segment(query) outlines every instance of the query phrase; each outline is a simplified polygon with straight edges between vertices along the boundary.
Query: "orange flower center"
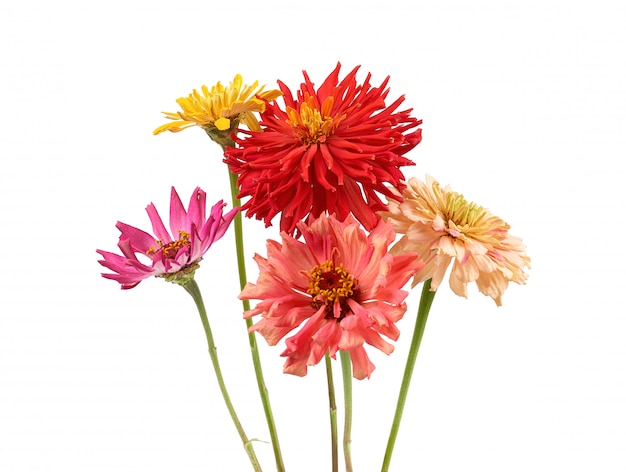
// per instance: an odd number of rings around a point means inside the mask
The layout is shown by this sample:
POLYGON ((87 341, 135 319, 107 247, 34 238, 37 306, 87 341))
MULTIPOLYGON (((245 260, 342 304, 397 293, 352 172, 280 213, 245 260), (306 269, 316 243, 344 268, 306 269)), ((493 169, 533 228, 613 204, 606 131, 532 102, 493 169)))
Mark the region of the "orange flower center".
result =
POLYGON ((190 239, 190 234, 184 231, 179 230, 179 237, 177 240, 169 242, 164 244, 161 239, 155 241, 157 246, 153 246, 145 253, 148 255, 152 255, 162 251, 162 256, 164 259, 173 258, 178 254, 179 250, 183 248, 188 248, 191 246, 190 239))
POLYGON ((307 292, 313 297, 312 306, 316 309, 324 305, 328 308, 328 316, 332 316, 333 312, 333 306, 337 301, 341 307, 342 317, 348 309, 346 301, 355 293, 355 284, 354 277, 344 268, 342 263, 336 267, 332 261, 328 260, 322 264, 316 266, 309 272, 310 280, 307 292))
POLYGON ((319 111, 312 96, 310 96, 301 104, 299 112, 290 107, 287 107, 288 122, 294 129, 294 135, 305 144, 324 143, 328 137, 334 133, 339 122, 345 118, 345 114, 338 117, 331 116, 334 100, 332 96, 326 98, 322 104, 321 108, 319 111))

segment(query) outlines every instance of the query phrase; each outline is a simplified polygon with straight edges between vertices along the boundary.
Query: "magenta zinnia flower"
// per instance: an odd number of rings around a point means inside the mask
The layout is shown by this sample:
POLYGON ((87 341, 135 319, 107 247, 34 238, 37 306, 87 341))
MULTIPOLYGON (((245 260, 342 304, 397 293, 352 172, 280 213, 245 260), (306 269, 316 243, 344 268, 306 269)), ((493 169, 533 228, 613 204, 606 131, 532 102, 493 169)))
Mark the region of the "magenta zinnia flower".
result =
POLYGON ((199 188, 194 190, 186 211, 175 189, 172 186, 170 209, 170 233, 166 228, 154 205, 150 204, 146 208, 155 236, 119 221, 116 226, 121 232, 118 245, 123 255, 100 250, 96 251, 105 259, 98 262, 115 273, 103 273, 102 277, 118 281, 123 289, 133 288, 141 281, 151 276, 158 276, 166 278, 166 280, 183 284, 192 277, 203 256, 215 241, 222 237, 239 209, 234 209, 223 215, 224 202, 219 200, 211 209, 210 214, 206 216, 206 193, 199 188))
POLYGON ((242 131, 244 138, 235 138, 238 147, 226 149, 225 161, 238 177, 241 198, 251 197, 242 207, 247 216, 263 219, 268 227, 276 214, 281 213, 280 229, 292 235, 298 222, 310 216, 317 217, 322 213, 335 214, 342 221, 351 213, 370 231, 380 218, 375 212, 388 209, 380 199, 379 194, 398 199, 385 184, 401 189, 403 176, 400 167, 415 164, 402 156, 421 142, 421 129, 416 128, 423 122, 410 116, 411 109, 395 112, 404 100, 404 95, 386 107, 385 100, 389 92, 387 77, 379 87, 371 87, 369 74, 363 84, 357 84, 356 75, 359 67, 354 68, 343 80, 339 81, 340 63, 317 90, 305 71, 304 80, 294 99, 290 89, 282 82, 278 81, 287 108, 283 111, 276 102, 266 104, 266 109, 261 115, 262 132, 242 131))
POLYGON ((274 345, 287 334, 302 325, 296 334, 286 339, 286 349, 281 355, 287 358, 283 372, 302 376, 306 375, 308 366, 317 364, 327 352, 334 358, 338 350, 349 352, 353 365, 353 376, 358 379, 369 377, 374 368, 363 347, 367 343, 389 355, 394 347, 381 336, 397 341, 399 333, 395 323, 402 318, 406 310, 404 285, 423 264, 416 254, 390 255, 387 247, 396 239, 391 224, 380 221, 370 233, 366 234, 351 215, 344 222, 323 214, 308 225, 300 221, 298 228, 305 241, 300 241, 282 232, 282 244, 271 240, 267 242, 268 259, 255 255, 260 272, 257 284, 248 283, 240 295, 241 300, 260 299, 256 307, 243 314, 247 318, 261 313, 262 319, 250 328, 262 335, 270 345, 274 345))

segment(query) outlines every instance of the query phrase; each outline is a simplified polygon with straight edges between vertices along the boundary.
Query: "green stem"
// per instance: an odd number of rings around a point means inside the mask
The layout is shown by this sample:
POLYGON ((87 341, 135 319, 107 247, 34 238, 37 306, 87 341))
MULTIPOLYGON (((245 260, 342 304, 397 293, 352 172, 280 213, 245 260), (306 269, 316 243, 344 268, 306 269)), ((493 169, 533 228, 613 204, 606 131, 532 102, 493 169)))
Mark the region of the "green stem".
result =
POLYGON ((332 472, 338 472, 338 442, 337 419, 337 411, 333 378, 331 360, 328 351, 325 356, 326 367, 328 388, 331 435, 332 465, 332 472))
POLYGON ((346 472, 353 472, 351 453, 351 440, 352 418, 352 376, 351 361, 349 352, 343 351, 339 351, 341 361, 344 392, 345 417, 344 422, 344 433, 343 442, 344 456, 346 468, 346 472))
MULTIPOLYGON (((267 388, 265 384, 256 338, 254 332, 250 332, 250 328, 253 324, 251 319, 245 319, 249 342, 257 383, 263 406, 270 435, 277 468, 277 472, 284 472, 284 466, 279 442, 270 402, 267 388)), ((243 243, 243 238, 242 219, 241 212, 237 212, 233 222, 235 230, 236 248, 237 261, 240 285, 242 291, 245 286, 247 281, 243 243)), ((231 193, 233 207, 240 207, 240 201, 237 197, 238 193, 237 180, 237 176, 229 168, 229 173, 231 193)), ((250 310, 250 304, 248 300, 242 301, 244 311, 250 310)))
POLYGON ((238 418, 231 401, 224 382, 211 329, 209 323, 206 311, 198 285, 193 278, 183 285, 185 289, 192 297, 196 305, 202 321, 208 344, 209 353, 222 395, 233 422, 239 434, 246 452, 256 472, 261 472, 262 470, 254 451, 252 443, 248 439, 238 418))
POLYGON ((381 472, 388 472, 392 454, 399 428, 414 367, 429 313, 436 291, 430 291, 431 281, 430 279, 424 283, 421 295, 415 327, 405 368, 400 390, 393 422, 388 441, 381 472))

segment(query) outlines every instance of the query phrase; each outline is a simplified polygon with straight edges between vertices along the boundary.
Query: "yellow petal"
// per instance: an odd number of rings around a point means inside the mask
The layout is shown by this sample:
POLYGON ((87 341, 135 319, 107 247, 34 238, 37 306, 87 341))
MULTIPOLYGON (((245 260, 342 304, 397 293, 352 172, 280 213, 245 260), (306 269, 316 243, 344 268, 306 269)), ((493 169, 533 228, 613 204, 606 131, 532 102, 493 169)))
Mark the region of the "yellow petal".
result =
POLYGON ((223 131, 228 130, 230 127, 230 121, 228 118, 220 117, 214 123, 215 126, 218 130, 223 131))

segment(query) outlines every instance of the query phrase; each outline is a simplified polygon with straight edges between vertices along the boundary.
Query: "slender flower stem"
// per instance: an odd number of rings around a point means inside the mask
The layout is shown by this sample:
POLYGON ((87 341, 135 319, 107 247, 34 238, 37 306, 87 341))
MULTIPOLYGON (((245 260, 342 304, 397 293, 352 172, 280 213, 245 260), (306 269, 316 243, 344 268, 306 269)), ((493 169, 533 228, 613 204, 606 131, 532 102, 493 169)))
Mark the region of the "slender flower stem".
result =
POLYGON ((344 433, 343 442, 344 456, 346 468, 346 472, 353 472, 351 453, 351 440, 352 418, 352 374, 350 354, 344 351, 340 351, 340 355, 342 371, 344 394, 345 415, 344 424, 344 433))
MULTIPOLYGON (((277 433, 270 402, 267 388, 265 384, 255 333, 248 330, 252 325, 252 319, 245 319, 248 334, 249 344, 252 356, 257 383, 263 406, 270 435, 277 468, 277 472, 284 472, 285 469, 277 433)), ((242 217, 239 211, 235 217, 233 222, 235 231, 237 262, 239 275, 240 288, 242 291, 247 282, 243 244, 243 240, 242 217)), ((229 174, 232 202, 234 208, 240 206, 240 201, 237 197, 238 193, 237 182, 237 176, 229 170, 229 174)), ((242 300, 243 310, 246 311, 250 309, 250 302, 247 300, 242 300)))
POLYGON ((333 378, 331 361, 329 353, 327 351, 325 358, 327 376, 329 403, 330 422, 331 430, 331 439, 332 461, 332 472, 338 472, 338 442, 337 419, 337 411, 333 378))
POLYGON ((221 392, 233 422, 239 434, 246 452, 256 472, 263 472, 254 451, 252 443, 248 439, 238 418, 231 401, 224 382, 211 329, 209 323, 206 311, 198 285, 193 278, 183 285, 185 289, 192 297, 196 305, 202 321, 208 344, 209 353, 221 392))
POLYGON ((399 428, 415 363, 425 328, 428 316, 436 291, 430 291, 431 279, 424 282, 420 300, 416 322, 403 377, 399 394, 395 413, 388 441, 381 472, 388 472, 392 454, 399 428))

